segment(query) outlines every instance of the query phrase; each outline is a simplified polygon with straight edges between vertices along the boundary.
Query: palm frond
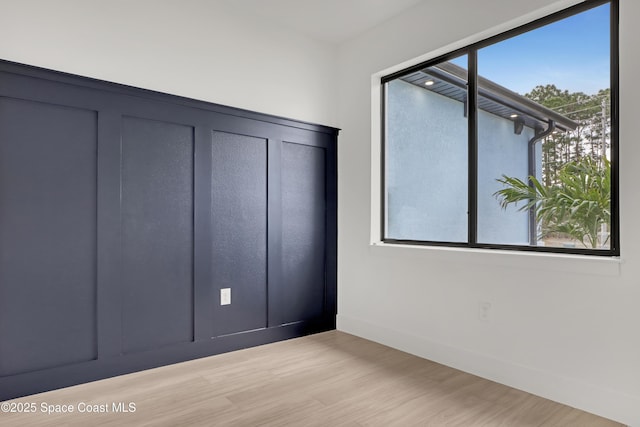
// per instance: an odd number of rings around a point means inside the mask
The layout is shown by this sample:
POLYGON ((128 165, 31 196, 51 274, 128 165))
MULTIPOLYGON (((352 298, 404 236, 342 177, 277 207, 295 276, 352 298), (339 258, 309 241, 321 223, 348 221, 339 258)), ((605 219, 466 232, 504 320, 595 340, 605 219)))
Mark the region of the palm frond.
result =
POLYGON ((563 233, 581 242, 586 247, 597 248, 599 231, 601 224, 610 224, 610 199, 611 195, 610 162, 606 159, 602 159, 602 165, 592 158, 587 157, 568 163, 561 168, 558 174, 558 183, 547 187, 534 177, 530 176, 527 183, 517 178, 504 175, 496 180, 505 186, 494 194, 503 210, 512 204, 518 206, 518 211, 525 211, 533 208, 542 227, 542 236, 554 233, 563 233))

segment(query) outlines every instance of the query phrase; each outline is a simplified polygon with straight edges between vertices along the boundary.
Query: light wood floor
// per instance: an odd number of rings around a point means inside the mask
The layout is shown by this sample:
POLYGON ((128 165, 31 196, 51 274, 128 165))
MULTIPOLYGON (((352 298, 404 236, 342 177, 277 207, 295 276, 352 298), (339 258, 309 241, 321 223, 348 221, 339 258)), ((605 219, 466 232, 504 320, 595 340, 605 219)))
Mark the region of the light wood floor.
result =
POLYGON ((35 402, 40 410, 42 403, 73 405, 77 411, 72 414, 0 414, 0 425, 5 426, 224 426, 537 426, 613 426, 617 423, 486 380, 368 341, 340 332, 333 331, 325 333, 160 368, 18 399, 11 402, 35 402), (85 403, 111 406, 112 402, 134 402, 136 409, 134 413, 77 413, 78 404, 85 403))

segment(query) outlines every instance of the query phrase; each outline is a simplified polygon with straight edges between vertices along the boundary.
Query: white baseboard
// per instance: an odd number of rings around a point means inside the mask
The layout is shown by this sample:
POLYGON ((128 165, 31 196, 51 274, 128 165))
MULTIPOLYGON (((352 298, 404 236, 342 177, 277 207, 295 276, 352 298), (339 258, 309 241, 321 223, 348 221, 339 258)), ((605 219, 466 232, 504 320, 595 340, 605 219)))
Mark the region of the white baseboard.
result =
POLYGON ((640 427, 640 397, 631 395, 608 389, 604 389, 582 381, 510 362, 433 341, 423 337, 392 329, 348 316, 337 315, 337 329, 429 360, 552 400, 573 407, 626 424, 631 427, 640 427))

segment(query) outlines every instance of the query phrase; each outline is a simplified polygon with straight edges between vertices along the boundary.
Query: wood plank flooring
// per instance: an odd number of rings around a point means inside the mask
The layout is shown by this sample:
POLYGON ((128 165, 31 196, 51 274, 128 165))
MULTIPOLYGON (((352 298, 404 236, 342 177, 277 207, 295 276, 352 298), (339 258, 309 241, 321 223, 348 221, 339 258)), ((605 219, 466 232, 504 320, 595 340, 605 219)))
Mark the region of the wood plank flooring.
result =
POLYGON ((17 399, 9 403, 36 403, 37 413, 19 414, 0 413, 0 426, 11 426, 324 426, 578 426, 583 427, 616 426, 620 424, 395 350, 342 332, 333 331, 325 333, 220 355, 17 399), (43 405, 73 405, 74 413, 49 415, 40 411, 43 405), (109 413, 78 413, 88 405, 105 405, 109 413), (126 406, 135 403, 135 412, 115 413, 112 404, 122 403, 126 406))

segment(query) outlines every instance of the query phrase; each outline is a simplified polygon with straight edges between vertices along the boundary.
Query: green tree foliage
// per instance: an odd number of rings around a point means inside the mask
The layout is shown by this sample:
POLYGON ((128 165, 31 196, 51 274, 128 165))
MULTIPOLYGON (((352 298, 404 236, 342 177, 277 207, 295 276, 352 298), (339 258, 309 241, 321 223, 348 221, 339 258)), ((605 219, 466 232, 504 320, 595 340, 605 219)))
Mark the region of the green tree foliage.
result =
POLYGON ((593 96, 580 92, 568 92, 551 84, 535 87, 526 97, 575 121, 578 125, 575 130, 564 132, 555 132, 542 140, 542 178, 530 177, 528 183, 513 177, 503 176, 498 181, 505 187, 494 194, 503 208, 513 204, 518 205, 520 211, 534 210, 539 226, 539 239, 554 235, 569 237, 589 248, 604 246, 608 239, 599 235, 603 225, 610 226, 610 198, 611 194, 610 163, 607 158, 608 142, 610 135, 610 89, 603 89, 593 96))
POLYGON ((506 187, 494 193, 503 209, 512 204, 520 204, 518 211, 525 211, 533 208, 541 225, 540 239, 554 233, 561 233, 581 242, 585 247, 597 248, 600 243, 604 246, 605 242, 599 242, 599 234, 602 224, 610 224, 610 198, 611 194, 610 163, 605 157, 598 161, 588 156, 564 164, 558 171, 556 182, 550 186, 542 183, 534 177, 529 177, 531 185, 517 178, 505 176, 497 180, 506 187))
POLYGON ((607 152, 610 121, 610 89, 604 89, 593 95, 588 95, 582 92, 571 92, 559 89, 554 84, 536 86, 531 92, 525 94, 526 97, 577 122, 578 126, 575 130, 564 133, 555 133, 542 140, 542 178, 544 185, 549 186, 557 183, 559 172, 565 164, 578 160, 586 156, 598 160, 601 166, 607 152))

